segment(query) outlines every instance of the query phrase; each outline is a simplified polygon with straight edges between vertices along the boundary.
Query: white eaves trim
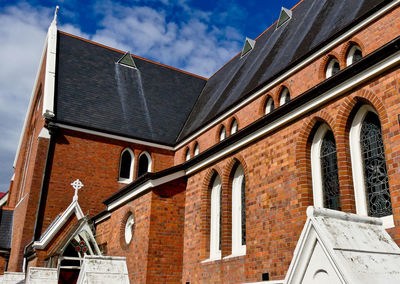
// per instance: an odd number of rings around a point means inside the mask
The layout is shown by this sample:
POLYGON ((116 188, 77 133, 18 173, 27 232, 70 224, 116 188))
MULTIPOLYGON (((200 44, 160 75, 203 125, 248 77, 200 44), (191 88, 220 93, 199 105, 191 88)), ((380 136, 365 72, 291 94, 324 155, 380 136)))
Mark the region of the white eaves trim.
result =
POLYGON ((38 249, 44 249, 58 232, 74 212, 78 220, 84 217, 84 215, 81 209, 77 200, 74 200, 63 213, 57 221, 52 225, 51 226, 40 239, 39 241, 35 241, 33 244, 33 248, 38 249))
POLYGON ((305 104, 282 116, 273 122, 254 132, 210 157, 195 165, 188 169, 186 173, 190 174, 241 148, 255 140, 299 117, 340 95, 346 92, 369 79, 376 76, 381 73, 394 66, 400 62, 400 52, 398 52, 388 57, 382 61, 351 78, 313 99, 305 104))
POLYGON ((103 216, 97 219, 94 220, 96 221, 94 221, 96 225, 101 222, 107 219, 111 216, 111 213, 108 213, 103 216))
POLYGON ((261 89, 250 96, 245 100, 238 104, 192 135, 174 147, 174 151, 184 146, 192 140, 199 136, 231 115, 261 95, 265 93, 270 89, 276 85, 283 81, 292 75, 296 72, 304 67, 340 43, 377 19, 387 12, 395 7, 400 4, 400 0, 395 0, 384 7, 380 10, 375 13, 334 40, 315 53, 310 56, 274 80, 261 89))
POLYGON ((118 199, 108 205, 107 210, 110 211, 124 203, 130 200, 139 194, 149 189, 168 182, 184 176, 186 175, 185 171, 182 170, 160 178, 153 180, 149 180, 143 184, 138 187, 134 190, 130 192, 118 199))
POLYGON ((146 146, 169 150, 173 151, 174 149, 173 147, 161 144, 149 142, 141 140, 129 138, 121 136, 106 133, 98 131, 90 130, 78 127, 66 125, 66 124, 59 123, 55 123, 55 126, 61 128, 75 131, 89 134, 107 138, 114 139, 127 142, 139 144, 146 146))
POLYGON ((9 192, 7 192, 0 200, 0 207, 3 206, 5 206, 7 202, 9 194, 9 192))

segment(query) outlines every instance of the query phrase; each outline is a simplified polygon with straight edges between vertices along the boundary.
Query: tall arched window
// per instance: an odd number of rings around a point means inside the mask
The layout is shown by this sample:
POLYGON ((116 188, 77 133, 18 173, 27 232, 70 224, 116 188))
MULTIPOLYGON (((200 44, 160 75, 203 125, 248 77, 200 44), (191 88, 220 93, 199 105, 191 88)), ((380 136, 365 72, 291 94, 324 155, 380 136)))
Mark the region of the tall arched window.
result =
POLYGON ((322 207, 336 210, 340 210, 340 191, 339 184, 337 160, 336 145, 333 133, 326 124, 322 124, 315 133, 312 144, 311 149, 312 177, 313 191, 314 205, 317 207, 322 207))
POLYGON ((236 119, 234 119, 231 124, 231 135, 237 132, 238 130, 238 124, 236 119))
POLYGON ((138 164, 138 177, 142 176, 143 175, 148 172, 151 172, 151 166, 152 160, 151 162, 151 157, 148 152, 144 152, 140 155, 139 159, 138 164))
POLYGON ((131 182, 133 179, 133 173, 134 155, 132 150, 130 149, 125 149, 122 153, 120 159, 119 182, 131 182))
POLYGON ((219 137, 220 141, 224 140, 226 137, 226 130, 224 126, 221 126, 219 134, 219 137))
POLYGON ((340 65, 338 60, 334 57, 332 57, 328 62, 327 66, 326 67, 326 78, 328 78, 334 75, 340 71, 340 65))
POLYGON ((210 259, 221 259, 221 205, 222 201, 221 188, 221 180, 219 175, 215 175, 213 183, 211 189, 211 199, 210 222, 210 259))
POLYGON ((280 105, 283 105, 289 102, 290 99, 290 95, 289 90, 285 87, 284 86, 280 94, 280 98, 279 101, 280 105))
POLYGON ((265 105, 264 106, 264 113, 267 114, 271 112, 274 108, 274 102, 272 98, 270 96, 266 101, 265 105))
POLYGON ((242 255, 246 254, 246 210, 245 187, 245 178, 243 166, 239 164, 236 169, 233 176, 232 187, 232 255, 242 255))
POLYGON ((191 156, 190 155, 190 150, 188 147, 185 151, 185 161, 186 161, 190 160, 191 156))
POLYGON ((355 189, 357 213, 377 217, 382 217, 385 227, 390 227, 394 226, 393 221, 392 209, 387 172, 385 155, 380 122, 379 118, 374 109, 368 105, 363 105, 357 113, 351 126, 350 133, 350 145, 352 164, 354 188, 355 189))
POLYGON ((196 141, 196 143, 194 147, 194 156, 197 156, 200 152, 199 145, 196 141))

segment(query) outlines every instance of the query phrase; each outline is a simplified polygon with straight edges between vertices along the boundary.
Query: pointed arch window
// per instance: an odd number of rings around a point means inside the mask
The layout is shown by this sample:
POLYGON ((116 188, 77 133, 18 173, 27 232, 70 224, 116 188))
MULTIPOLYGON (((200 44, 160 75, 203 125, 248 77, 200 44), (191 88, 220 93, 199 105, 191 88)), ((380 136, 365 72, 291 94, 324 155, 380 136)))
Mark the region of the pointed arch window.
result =
POLYGON ((236 119, 234 119, 231 124, 231 135, 237 132, 238 130, 238 124, 236 119))
POLYGON ((199 144, 196 142, 194 149, 194 156, 197 156, 200 152, 199 144))
POLYGON ((152 163, 150 154, 146 152, 144 152, 139 156, 138 167, 138 177, 142 176, 143 175, 148 172, 151 172, 151 165, 152 163))
POLYGON ((333 133, 327 125, 324 124, 319 127, 314 136, 311 148, 312 177, 313 185, 313 189, 314 205, 318 207, 322 207, 336 210, 340 210, 340 192, 338 172, 336 146, 335 139, 333 133))
POLYGON ((290 95, 289 90, 285 87, 284 86, 280 94, 280 98, 279 102, 281 106, 289 102, 290 100, 290 95))
POLYGON ((354 44, 349 48, 347 55, 346 62, 347 66, 348 66, 360 60, 362 57, 363 56, 362 53, 361 49, 358 45, 354 44))
POLYGON ((273 110, 274 110, 274 102, 272 98, 270 96, 266 101, 264 108, 264 114, 268 114, 269 113, 273 110))
POLYGON ((245 178, 243 166, 239 164, 236 169, 233 176, 232 187, 232 255, 246 255, 246 208, 245 185, 245 178))
POLYGON ((119 181, 122 182, 130 182, 133 180, 133 176, 134 156, 133 151, 130 149, 125 149, 121 154, 120 160, 119 181))
POLYGON ((393 217, 391 200, 383 141, 380 120, 374 109, 368 105, 363 105, 357 113, 353 121, 350 131, 350 145, 352 164, 354 188, 355 189, 357 213, 363 215, 367 215, 375 217, 381 217, 385 227, 393 227, 393 217))
POLYGON ((219 175, 215 175, 213 183, 211 189, 211 194, 210 227, 210 260, 217 259, 221 259, 221 218, 222 216, 221 211, 222 207, 221 181, 219 175))
POLYGON ((185 152, 185 161, 186 161, 190 160, 191 156, 190 155, 190 151, 188 147, 185 152))

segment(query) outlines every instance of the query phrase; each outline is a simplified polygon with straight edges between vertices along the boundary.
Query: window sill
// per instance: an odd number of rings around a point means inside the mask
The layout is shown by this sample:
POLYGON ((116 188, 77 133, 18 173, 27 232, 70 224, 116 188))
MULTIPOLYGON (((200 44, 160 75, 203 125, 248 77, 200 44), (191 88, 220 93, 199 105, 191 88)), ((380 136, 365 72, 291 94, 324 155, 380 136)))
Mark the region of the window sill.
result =
POLYGON ((214 257, 212 258, 211 258, 201 261, 201 263, 208 263, 216 261, 220 261, 221 259, 221 257, 214 257))
POLYGON ((383 223, 383 227, 386 229, 394 228, 395 227, 393 215, 388 215, 390 216, 387 216, 379 218, 383 223))
POLYGON ((237 253, 229 255, 225 257, 223 257, 224 260, 233 258, 245 256, 246 254, 246 252, 242 253, 237 253))
POLYGON ((118 180, 118 183, 125 184, 129 184, 133 181, 131 180, 118 180))

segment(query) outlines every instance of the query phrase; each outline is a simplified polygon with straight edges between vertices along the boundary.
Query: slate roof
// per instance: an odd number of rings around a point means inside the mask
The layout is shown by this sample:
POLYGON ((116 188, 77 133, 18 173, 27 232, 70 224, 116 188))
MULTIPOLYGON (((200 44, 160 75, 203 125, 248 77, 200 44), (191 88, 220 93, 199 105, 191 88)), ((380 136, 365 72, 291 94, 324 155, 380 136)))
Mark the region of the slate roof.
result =
POLYGON ((292 19, 277 29, 275 24, 263 33, 256 41, 254 49, 245 56, 240 59, 240 53, 231 60, 209 79, 193 109, 181 133, 178 138, 178 142, 214 119, 225 111, 239 102, 258 87, 272 80, 311 53, 323 46, 325 42, 343 32, 350 26, 359 21, 390 1, 380 0, 343 0, 339 1, 325 0, 303 0, 293 11, 292 19))
POLYGON ((140 58, 133 57, 138 70, 115 63, 125 54, 114 50, 64 33, 59 31, 57 46, 56 111, 56 121, 110 133, 169 145, 173 145, 204 85, 207 81, 202 78, 140 58))
POLYGON ((13 217, 13 212, 14 211, 10 210, 1 209, 0 212, 0 249, 7 249, 7 250, 11 248, 12 225, 13 217))

